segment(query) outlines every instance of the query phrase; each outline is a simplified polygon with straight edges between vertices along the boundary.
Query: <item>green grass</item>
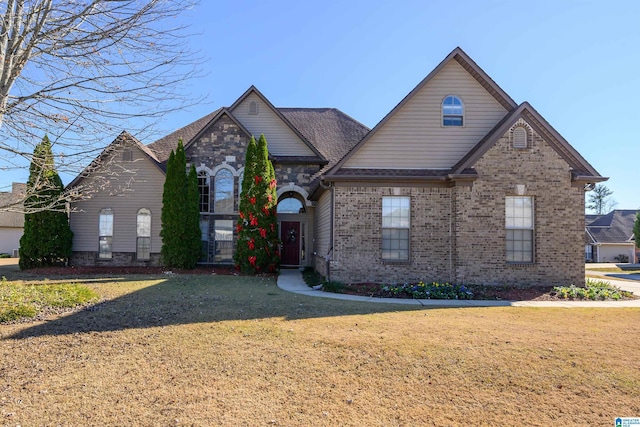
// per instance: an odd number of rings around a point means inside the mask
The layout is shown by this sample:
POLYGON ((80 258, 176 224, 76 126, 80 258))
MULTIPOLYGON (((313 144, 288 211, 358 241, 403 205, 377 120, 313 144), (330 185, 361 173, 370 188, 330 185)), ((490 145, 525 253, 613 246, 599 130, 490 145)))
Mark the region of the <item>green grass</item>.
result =
POLYGON ((75 284, 25 284, 18 282, 9 282, 3 277, 0 281, 0 322, 9 322, 27 318, 32 318, 43 312, 52 311, 59 309, 71 308, 97 300, 99 296, 95 291, 83 285, 75 284))
POLYGON ((30 322, 0 324, 0 425, 134 426, 139 425, 178 426, 304 426, 525 425, 536 426, 612 425, 617 414, 640 414, 640 355, 634 346, 640 339, 640 309, 495 307, 491 308, 427 308, 410 305, 380 304, 309 297, 280 290, 272 277, 174 274, 73 278, 101 294, 101 302, 89 309, 30 322))

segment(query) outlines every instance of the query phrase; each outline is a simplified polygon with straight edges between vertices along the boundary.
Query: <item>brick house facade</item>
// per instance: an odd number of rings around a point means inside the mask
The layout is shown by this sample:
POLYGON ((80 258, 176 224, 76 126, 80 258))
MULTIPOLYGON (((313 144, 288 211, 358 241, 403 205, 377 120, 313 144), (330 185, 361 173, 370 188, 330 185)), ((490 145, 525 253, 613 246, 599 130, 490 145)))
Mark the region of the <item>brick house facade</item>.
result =
MULTIPOLYGON (((231 264, 235 237, 232 225, 236 221, 245 150, 250 137, 265 134, 278 182, 278 216, 283 244, 283 265, 294 267, 311 266, 330 279, 344 281, 409 282, 421 280, 493 285, 518 284, 579 283, 584 276, 583 251, 584 217, 584 190, 605 179, 527 103, 517 104, 458 47, 371 130, 336 109, 276 108, 253 86, 229 107, 222 108, 149 145, 139 147, 146 161, 162 168, 180 138, 184 141, 188 165, 195 165, 201 176, 201 224, 205 263, 231 264)), ((98 223, 97 216, 110 202, 106 193, 78 203, 71 220, 75 247, 86 263, 87 248, 97 247, 97 232, 79 224, 98 223)), ((115 212, 114 228, 124 227, 136 217, 132 213, 147 208, 133 203, 126 214, 115 212)), ((136 245, 113 237, 112 254, 134 250, 136 245)), ((111 264, 122 257, 94 254, 95 263, 111 264)), ((157 254, 161 250, 157 242, 150 252, 157 254)))

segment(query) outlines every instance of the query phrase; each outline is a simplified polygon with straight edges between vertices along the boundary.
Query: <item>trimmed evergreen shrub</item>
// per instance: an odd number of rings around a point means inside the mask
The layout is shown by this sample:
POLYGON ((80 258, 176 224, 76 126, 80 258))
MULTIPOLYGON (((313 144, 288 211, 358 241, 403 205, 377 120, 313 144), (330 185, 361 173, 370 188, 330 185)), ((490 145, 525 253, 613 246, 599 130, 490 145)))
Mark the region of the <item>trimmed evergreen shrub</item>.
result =
POLYGON ((25 212, 24 233, 20 240, 20 254, 19 267, 24 269, 65 264, 68 260, 72 253, 72 242, 73 234, 70 228, 63 195, 63 184, 55 168, 51 144, 46 134, 42 141, 35 147, 30 167, 30 172, 27 184, 27 197, 24 203, 25 212))
POLYGON ((277 202, 276 183, 274 168, 268 157, 268 148, 266 138, 262 134, 257 144, 252 136, 247 149, 243 183, 240 201, 239 218, 236 227, 238 238, 234 257, 236 268, 243 272, 252 274, 264 272, 277 272, 280 264, 280 249, 278 235, 276 206, 277 202))
POLYGON ((161 216, 162 228, 160 234, 163 242, 161 253, 163 265, 167 267, 184 268, 194 268, 200 255, 200 241, 197 175, 194 168, 186 174, 186 158, 182 141, 180 140, 176 149, 170 153, 163 192, 163 204, 161 216))

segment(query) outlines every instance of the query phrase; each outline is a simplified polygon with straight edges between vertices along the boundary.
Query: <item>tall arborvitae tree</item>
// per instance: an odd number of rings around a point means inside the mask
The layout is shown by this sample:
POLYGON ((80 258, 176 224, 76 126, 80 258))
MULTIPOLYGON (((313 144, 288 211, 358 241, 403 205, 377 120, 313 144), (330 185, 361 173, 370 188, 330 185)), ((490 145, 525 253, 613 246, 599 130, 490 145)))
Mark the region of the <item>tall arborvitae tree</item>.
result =
POLYGON ((195 176, 195 184, 190 185, 186 171, 186 158, 182 141, 180 140, 175 152, 171 152, 168 162, 163 193, 163 204, 161 217, 162 223, 161 235, 163 242, 161 252, 163 264, 167 267, 186 268, 194 268, 200 254, 200 243, 198 198, 193 196, 194 186, 197 193, 197 176, 195 176), (194 231, 194 223, 197 228, 197 235, 194 231), (198 248, 194 250, 196 243, 198 248))
POLYGON ((19 264, 22 269, 63 264, 67 262, 72 253, 72 242, 73 234, 70 228, 65 204, 61 196, 63 192, 63 184, 55 168, 53 155, 49 139, 46 135, 36 147, 33 154, 27 186, 27 198, 24 203, 26 212, 34 212, 25 214, 24 233, 20 240, 20 257, 19 264))
POLYGON ((185 223, 185 241, 187 257, 186 262, 188 268, 194 268, 201 255, 202 248, 200 224, 198 177, 197 172, 193 164, 189 171, 187 182, 187 192, 185 223))
POLYGON ((245 273, 276 272, 279 268, 280 259, 279 242, 277 235, 277 222, 276 207, 277 203, 275 174, 272 163, 268 158, 268 149, 265 136, 261 135, 257 147, 253 136, 248 146, 246 155, 244 175, 237 228, 238 238, 234 258, 237 268, 245 273))

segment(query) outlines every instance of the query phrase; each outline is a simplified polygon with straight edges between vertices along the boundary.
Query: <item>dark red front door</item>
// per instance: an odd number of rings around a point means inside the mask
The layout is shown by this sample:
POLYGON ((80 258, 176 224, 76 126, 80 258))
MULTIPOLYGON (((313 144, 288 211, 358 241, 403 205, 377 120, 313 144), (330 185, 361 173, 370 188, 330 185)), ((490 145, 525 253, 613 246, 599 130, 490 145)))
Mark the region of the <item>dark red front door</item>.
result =
POLYGON ((281 224, 281 239, 282 243, 281 264, 284 265, 300 265, 300 222, 293 222, 283 221, 281 224))

